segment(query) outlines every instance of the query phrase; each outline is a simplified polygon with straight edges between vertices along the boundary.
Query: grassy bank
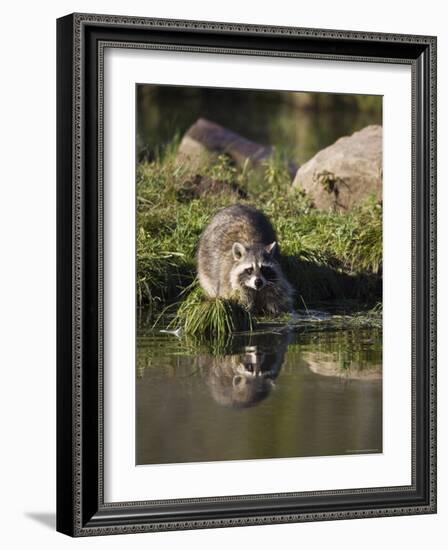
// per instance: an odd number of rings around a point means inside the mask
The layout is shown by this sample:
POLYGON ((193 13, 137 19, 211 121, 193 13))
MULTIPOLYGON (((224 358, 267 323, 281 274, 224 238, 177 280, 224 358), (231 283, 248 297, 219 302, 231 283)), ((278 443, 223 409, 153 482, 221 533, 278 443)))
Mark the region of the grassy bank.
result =
MULTIPOLYGON (((372 201, 347 214, 317 211, 300 190, 291 188, 291 181, 280 154, 260 169, 255 170, 246 165, 243 170, 236 170, 223 155, 203 168, 200 174, 189 174, 187 168, 176 163, 176 145, 174 144, 152 161, 139 163, 137 174, 137 299, 139 305, 148 307, 156 314, 169 305, 181 303, 186 297, 185 288, 195 280, 195 253, 200 234, 217 209, 238 202, 245 202, 264 210, 276 229, 283 257, 283 267, 286 275, 297 291, 297 307, 303 308, 320 301, 354 299, 363 304, 373 305, 381 299, 382 209, 372 201)), ((190 298, 199 304, 200 296, 190 298)))

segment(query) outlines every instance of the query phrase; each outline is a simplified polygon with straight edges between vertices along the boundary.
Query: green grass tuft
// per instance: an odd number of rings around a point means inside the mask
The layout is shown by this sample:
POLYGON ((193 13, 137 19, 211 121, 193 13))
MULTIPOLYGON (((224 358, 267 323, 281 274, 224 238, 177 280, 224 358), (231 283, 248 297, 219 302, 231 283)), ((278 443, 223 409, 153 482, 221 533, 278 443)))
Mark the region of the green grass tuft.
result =
POLYGON ((255 321, 251 314, 242 306, 236 298, 231 300, 215 299, 206 298, 201 288, 197 285, 181 303, 172 322, 171 320, 170 326, 175 327, 181 327, 184 335, 200 339, 206 339, 211 338, 217 341, 224 341, 232 334, 236 332, 253 330, 255 327, 255 321))

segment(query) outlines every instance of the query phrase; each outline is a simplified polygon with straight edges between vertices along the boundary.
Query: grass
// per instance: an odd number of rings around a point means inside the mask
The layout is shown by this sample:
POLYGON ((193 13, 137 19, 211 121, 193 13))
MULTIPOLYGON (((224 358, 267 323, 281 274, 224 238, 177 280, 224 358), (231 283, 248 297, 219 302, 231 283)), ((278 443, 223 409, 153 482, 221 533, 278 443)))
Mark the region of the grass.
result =
POLYGON ((348 213, 326 212, 315 209, 302 190, 291 187, 291 179, 281 152, 277 152, 260 170, 247 165, 240 170, 233 166, 227 157, 220 156, 198 176, 176 162, 176 142, 158 154, 154 160, 139 163, 137 174, 137 305, 148 307, 155 316, 168 305, 179 303, 176 319, 192 334, 222 335, 236 328, 250 326, 247 312, 236 301, 204 300, 198 287, 186 296, 184 290, 194 282, 196 276, 195 257, 197 244, 202 231, 217 210, 236 202, 248 203, 262 209, 271 220, 277 232, 283 258, 283 267, 287 277, 296 290, 297 307, 324 300, 356 299, 364 304, 374 305, 381 297, 382 245, 382 208, 371 200, 348 213), (196 196, 191 192, 198 177, 220 183, 213 191, 196 196))
POLYGON ((204 339, 211 339, 224 343, 230 334, 239 331, 249 331, 255 328, 255 320, 249 312, 240 304, 236 298, 231 300, 211 299, 205 298, 201 288, 197 285, 186 297, 184 301, 182 301, 170 326, 175 327, 182 327, 184 334, 190 336, 199 340, 204 339))
MULTIPOLYGON (((382 332, 382 306, 380 302, 372 308, 362 311, 353 311, 354 303, 338 304, 338 310, 326 315, 317 314, 312 310, 305 310, 301 315, 285 314, 274 319, 266 317, 254 317, 242 307, 237 300, 205 299, 201 289, 195 282, 193 289, 189 292, 167 324, 167 318, 160 314, 155 325, 166 327, 170 330, 181 328, 180 339, 184 350, 190 347, 196 354, 199 349, 205 349, 208 354, 215 355, 228 354, 235 336, 243 337, 256 331, 257 335, 279 334, 285 331, 293 331, 302 334, 309 333, 313 334, 342 332, 359 333, 365 330, 382 332)), ((321 311, 326 312, 333 304, 321 304, 321 311)))

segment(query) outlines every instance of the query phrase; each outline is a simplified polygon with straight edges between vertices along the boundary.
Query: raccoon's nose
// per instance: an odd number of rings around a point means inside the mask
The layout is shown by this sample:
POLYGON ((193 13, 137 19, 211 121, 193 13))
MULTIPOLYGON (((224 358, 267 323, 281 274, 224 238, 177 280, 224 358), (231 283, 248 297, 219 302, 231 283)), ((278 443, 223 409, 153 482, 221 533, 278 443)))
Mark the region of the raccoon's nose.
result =
POLYGON ((263 286, 263 282, 262 279, 258 278, 256 278, 254 282, 255 288, 258 289, 262 287, 263 286))

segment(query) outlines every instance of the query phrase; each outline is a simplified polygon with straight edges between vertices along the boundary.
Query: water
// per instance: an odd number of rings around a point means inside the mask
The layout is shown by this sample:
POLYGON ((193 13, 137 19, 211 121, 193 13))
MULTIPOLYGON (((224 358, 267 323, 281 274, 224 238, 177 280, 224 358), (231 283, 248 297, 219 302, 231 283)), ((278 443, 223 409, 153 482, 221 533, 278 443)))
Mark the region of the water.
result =
POLYGON ((264 91, 148 85, 139 85, 137 95, 138 117, 138 148, 152 153, 161 149, 177 135, 181 136, 200 117, 208 118, 260 144, 278 146, 289 155, 290 159, 299 165, 308 160, 321 149, 331 144, 341 136, 348 135, 370 124, 382 124, 382 98, 378 96, 368 96, 322 93, 300 93, 264 91))
POLYGON ((336 455, 382 452, 382 358, 381 333, 377 330, 339 330, 321 331, 304 323, 301 327, 267 327, 256 333, 235 336, 224 350, 205 345, 199 348, 173 335, 153 331, 143 324, 140 328, 137 342, 136 415, 136 464, 143 464, 336 455))

